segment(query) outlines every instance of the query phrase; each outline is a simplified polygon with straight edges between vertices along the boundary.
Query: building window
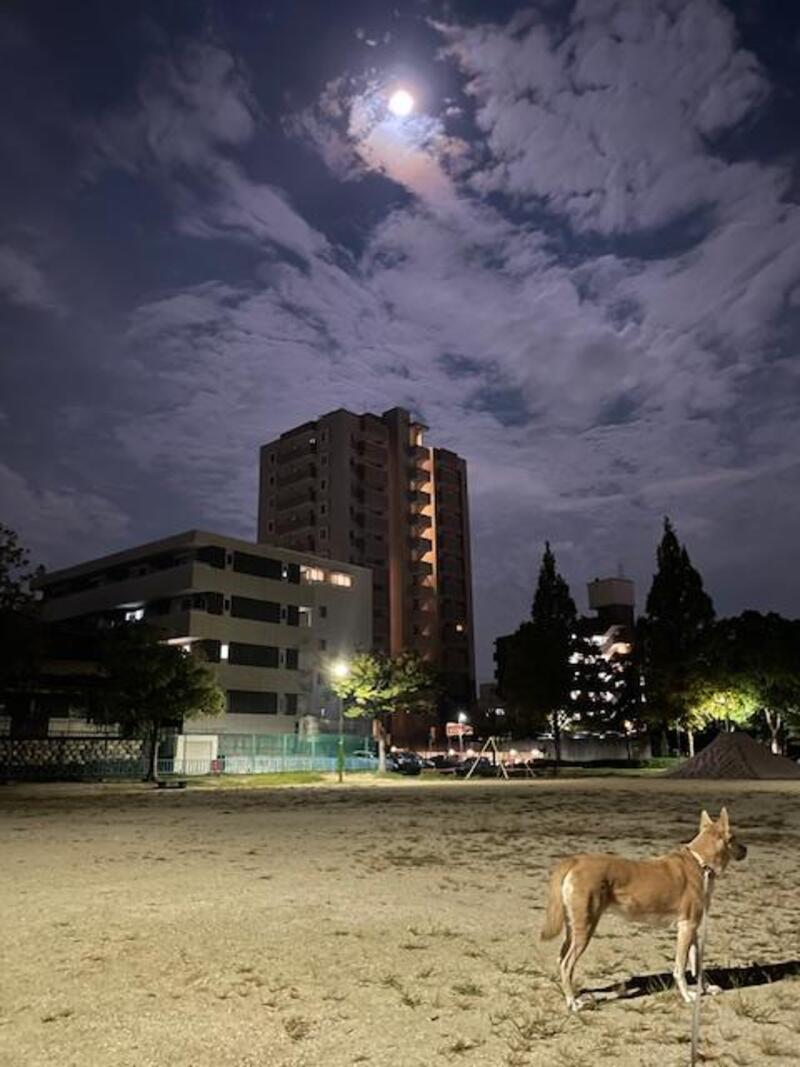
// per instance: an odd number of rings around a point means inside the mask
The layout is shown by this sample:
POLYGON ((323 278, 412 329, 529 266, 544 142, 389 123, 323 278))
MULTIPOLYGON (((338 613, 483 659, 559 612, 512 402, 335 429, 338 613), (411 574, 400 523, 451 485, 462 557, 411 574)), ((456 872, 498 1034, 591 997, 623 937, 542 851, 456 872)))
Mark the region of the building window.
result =
POLYGON ((324 652, 327 648, 327 643, 326 639, 320 639, 319 642, 319 649, 324 652))
POLYGON ((278 560, 249 553, 235 551, 233 561, 233 569, 238 572, 260 577, 276 579, 280 580, 283 576, 284 565, 278 560))
POLYGON ((270 477, 269 475, 268 482, 269 486, 274 486, 275 484, 275 476, 271 475, 270 477))
POLYGON ((287 648, 285 651, 285 665, 286 669, 297 670, 299 665, 299 651, 295 648, 287 648))
POLYGON ((326 515, 327 513, 327 504, 323 502, 323 503, 320 504, 320 515, 326 515))
POLYGON ((309 583, 324 582, 325 578, 325 571, 321 568, 311 566, 301 565, 301 571, 304 581, 309 583))
POLYGON ((298 615, 298 623, 296 624, 306 627, 312 626, 313 612, 311 607, 301 606, 295 609, 298 615))
POLYGON ((229 657, 229 643, 224 642, 220 644, 220 652, 219 657, 220 661, 228 661, 229 657))
POLYGON ((144 608, 137 608, 137 609, 126 611, 124 617, 126 622, 139 621, 143 619, 145 613, 144 608))
POLYGON ((228 711, 232 713, 277 714, 277 693, 271 692, 265 692, 234 690, 228 690, 228 711))
POLYGON ((331 572, 330 579, 331 584, 339 586, 348 587, 352 587, 352 577, 348 574, 340 572, 331 572))
POLYGON ((287 693, 284 697, 285 714, 290 715, 296 715, 298 710, 298 694, 294 693, 287 693))
POLYGON ((321 541, 326 541, 328 534, 328 528, 324 526, 320 528, 319 533, 319 537, 321 541))
POLYGON ((281 612, 280 605, 276 602, 259 600, 251 598, 233 596, 231 600, 231 615, 235 617, 273 623, 279 623, 281 619, 281 612))
POLYGON ((274 465, 276 462, 276 454, 274 453, 270 453, 268 457, 268 460, 271 465, 274 465))
POLYGON ((286 616, 285 616, 287 625, 294 626, 298 626, 300 623, 300 609, 295 605, 288 605, 286 609, 286 616))
POLYGON ((321 619, 327 618, 328 614, 328 609, 326 605, 319 605, 319 614, 321 619))
POLYGON ((255 666, 273 668, 279 667, 279 651, 277 647, 236 642, 230 642, 229 647, 228 663, 246 666, 255 666))
POLYGON ((293 563, 283 563, 281 566, 281 578, 291 583, 299 583, 300 579, 300 565, 293 563))
POLYGON ((320 489, 321 491, 325 491, 327 487, 327 480, 323 479, 320 483, 320 489))

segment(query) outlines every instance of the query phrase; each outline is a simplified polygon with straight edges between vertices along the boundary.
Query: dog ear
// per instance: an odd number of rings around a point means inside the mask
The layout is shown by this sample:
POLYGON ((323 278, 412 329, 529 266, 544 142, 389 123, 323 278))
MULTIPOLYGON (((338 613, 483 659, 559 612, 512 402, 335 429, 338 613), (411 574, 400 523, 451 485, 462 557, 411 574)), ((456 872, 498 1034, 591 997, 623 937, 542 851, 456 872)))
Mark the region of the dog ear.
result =
POLYGON ((700 823, 700 830, 701 832, 713 824, 713 820, 705 809, 701 812, 700 823))
POLYGON ((723 807, 720 812, 719 820, 718 820, 721 830, 726 834, 729 830, 729 820, 727 808, 723 807))

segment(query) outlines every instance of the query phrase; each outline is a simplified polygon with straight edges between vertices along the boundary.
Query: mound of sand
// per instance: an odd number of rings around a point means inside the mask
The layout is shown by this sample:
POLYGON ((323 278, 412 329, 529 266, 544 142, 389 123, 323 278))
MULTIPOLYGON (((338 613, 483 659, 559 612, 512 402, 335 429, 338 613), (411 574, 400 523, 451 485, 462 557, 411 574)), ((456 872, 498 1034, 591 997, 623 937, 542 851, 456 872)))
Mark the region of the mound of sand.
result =
POLYGON ((800 766, 787 758, 773 754, 766 746, 742 732, 720 734, 694 757, 676 769, 668 773, 667 777, 709 779, 800 779, 800 766))

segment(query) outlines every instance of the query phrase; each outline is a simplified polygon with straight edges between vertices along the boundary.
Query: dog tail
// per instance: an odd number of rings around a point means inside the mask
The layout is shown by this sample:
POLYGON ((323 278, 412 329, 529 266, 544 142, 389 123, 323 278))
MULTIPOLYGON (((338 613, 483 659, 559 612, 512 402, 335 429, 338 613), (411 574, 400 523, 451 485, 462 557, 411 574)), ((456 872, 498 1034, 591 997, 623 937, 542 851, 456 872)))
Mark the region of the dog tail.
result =
POLYGON ((556 937, 564 927, 565 919, 564 908, 562 896, 562 885, 564 878, 572 864, 572 859, 566 859, 558 862, 551 872, 544 924, 540 934, 541 940, 550 940, 556 937))

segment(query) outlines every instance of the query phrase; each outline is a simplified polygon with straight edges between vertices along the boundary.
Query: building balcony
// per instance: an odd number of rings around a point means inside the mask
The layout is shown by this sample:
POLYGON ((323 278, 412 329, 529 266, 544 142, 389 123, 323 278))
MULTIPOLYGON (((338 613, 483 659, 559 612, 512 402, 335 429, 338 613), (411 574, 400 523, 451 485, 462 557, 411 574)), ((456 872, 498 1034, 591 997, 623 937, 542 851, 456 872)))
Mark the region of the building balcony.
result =
POLYGON ((315 479, 317 475, 317 468, 315 464, 311 463, 301 464, 299 469, 282 473, 278 475, 277 480, 278 489, 296 485, 308 479, 315 479))
POLYGON ((431 483, 431 475, 430 471, 422 467, 416 466, 411 466, 408 470, 409 484, 413 490, 418 490, 431 483))
POLYGON ((293 515, 286 516, 280 520, 276 520, 276 534, 280 535, 287 534, 294 534, 309 530, 313 531, 316 526, 316 517, 313 511, 304 511, 293 515))
POLYGON ((408 492, 407 497, 410 504, 419 507, 425 507, 431 505, 431 497, 430 493, 419 490, 412 490, 408 492))
POLYGON ((412 459, 418 461, 425 461, 430 459, 430 451, 426 446, 414 444, 408 446, 407 454, 412 459))
POLYGON ((276 501, 276 509, 280 511, 310 503, 316 502, 316 490, 305 485, 304 487, 292 487, 277 494, 276 501))
POLYGON ((430 539, 423 537, 411 537, 408 541, 409 547, 411 552, 412 560, 416 561, 421 559, 433 550, 433 543, 430 539))

